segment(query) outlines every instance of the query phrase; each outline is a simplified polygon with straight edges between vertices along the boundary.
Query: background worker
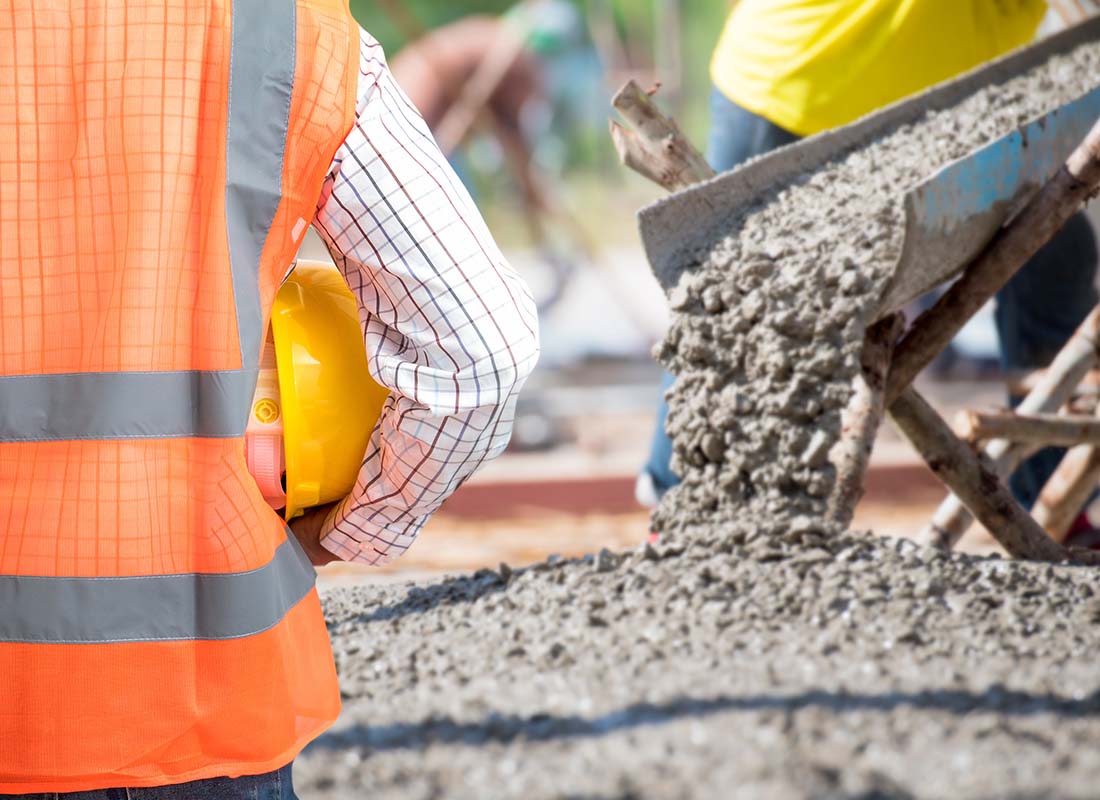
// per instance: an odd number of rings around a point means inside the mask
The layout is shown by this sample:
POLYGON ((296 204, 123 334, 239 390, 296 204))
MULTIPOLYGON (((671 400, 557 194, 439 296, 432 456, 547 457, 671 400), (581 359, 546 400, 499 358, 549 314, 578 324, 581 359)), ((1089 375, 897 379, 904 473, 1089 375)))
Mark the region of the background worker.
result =
POLYGON ((201 2, 11 0, 0 21, 0 220, 0 718, 0 797, 159 798, 294 798, 289 764, 339 713, 339 690, 311 565, 339 558, 377 565, 401 555, 443 500, 508 442, 517 394, 538 357, 535 311, 528 290, 505 260, 417 112, 391 78, 380 47, 354 23, 344 0, 205 0, 201 2), (391 392, 349 497, 295 521, 292 536, 247 473, 244 436, 271 305, 310 222, 319 230, 357 299, 372 377, 391 392))
POLYGON ((426 32, 403 47, 391 60, 392 72, 433 133, 451 140, 440 142, 462 178, 463 157, 458 149, 470 132, 465 130, 455 142, 455 120, 462 116, 472 129, 483 119, 503 152, 509 172, 515 180, 526 208, 528 225, 539 226, 545 203, 541 195, 523 120, 532 108, 544 106, 542 66, 534 54, 516 44, 518 33, 512 31, 507 18, 485 15, 470 15, 426 32), (484 108, 473 110, 465 107, 470 100, 464 95, 488 60, 502 47, 517 48, 500 71, 495 87, 484 96, 484 108))
MULTIPOLYGON (((852 122, 868 113, 952 77, 1032 40, 1046 10, 1045 0, 958 0, 950 3, 921 0, 740 0, 732 11, 712 61, 711 131, 707 156, 716 170, 724 172, 755 156, 813 134, 852 122)), ((1096 303, 1097 244, 1089 221, 1080 212, 998 293, 995 319, 1006 370, 1032 369, 1046 366, 1096 303)), ((673 447, 665 429, 667 406, 662 399, 650 456, 638 484, 639 501, 652 503, 679 481, 670 465, 673 447)), ((1061 450, 1045 450, 1023 464, 1012 480, 1013 491, 1029 507, 1060 460, 1061 450)), ((662 391, 672 385, 672 377, 666 374, 662 391)))

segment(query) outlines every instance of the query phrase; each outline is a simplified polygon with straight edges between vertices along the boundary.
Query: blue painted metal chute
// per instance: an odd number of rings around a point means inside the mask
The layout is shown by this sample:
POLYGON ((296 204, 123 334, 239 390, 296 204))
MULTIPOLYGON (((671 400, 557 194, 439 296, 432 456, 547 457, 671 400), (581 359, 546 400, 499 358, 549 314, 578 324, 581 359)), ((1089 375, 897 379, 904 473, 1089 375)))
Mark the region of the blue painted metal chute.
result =
MULTIPOLYGON (((896 268, 878 304, 877 317, 897 309, 923 293, 955 277, 1021 207, 1055 173, 1100 117, 1100 74, 1095 88, 939 170, 914 187, 897 187, 905 212, 905 239, 896 268)), ((769 193, 801 178, 824 164, 933 112, 953 107, 982 88, 1004 82, 1080 45, 1100 42, 1100 16, 872 114, 852 124, 796 142, 717 177, 664 198, 640 211, 639 218, 642 237, 652 269, 665 290, 672 288, 703 246, 730 234, 741 212, 769 193)))

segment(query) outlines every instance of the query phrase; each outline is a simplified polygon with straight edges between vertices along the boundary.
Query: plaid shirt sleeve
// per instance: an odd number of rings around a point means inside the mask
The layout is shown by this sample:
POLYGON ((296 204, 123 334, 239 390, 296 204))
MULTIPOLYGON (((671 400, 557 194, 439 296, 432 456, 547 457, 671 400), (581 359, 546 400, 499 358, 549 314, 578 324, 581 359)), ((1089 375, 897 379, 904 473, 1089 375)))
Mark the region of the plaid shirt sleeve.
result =
POLYGON ((537 313, 527 286, 505 261, 471 199, 436 144, 422 118, 392 78, 380 45, 363 31, 356 122, 336 156, 324 187, 314 224, 357 299, 371 374, 392 392, 366 451, 354 491, 332 511, 322 531, 322 545, 342 559, 370 564, 384 564, 404 554, 430 516, 480 464, 503 451, 510 437, 517 395, 538 357, 537 313))

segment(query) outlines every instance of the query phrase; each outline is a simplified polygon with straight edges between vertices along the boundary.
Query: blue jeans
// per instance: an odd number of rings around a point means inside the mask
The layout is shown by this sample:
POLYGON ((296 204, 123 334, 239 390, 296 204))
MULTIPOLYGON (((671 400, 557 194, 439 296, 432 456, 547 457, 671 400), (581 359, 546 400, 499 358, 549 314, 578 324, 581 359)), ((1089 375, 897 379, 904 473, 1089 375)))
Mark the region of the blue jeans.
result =
POLYGON ((291 765, 280 770, 262 775, 236 778, 216 778, 163 787, 128 789, 112 789, 72 793, 42 793, 26 795, 0 795, 0 800, 298 800, 292 786, 291 765))
MULTIPOLYGON (((1099 300, 1095 286, 1098 259, 1097 244, 1091 226, 1084 214, 1078 214, 1023 267, 998 295, 995 318, 1001 345, 1003 366, 1011 370, 1032 369, 1047 366, 1099 300)), ((716 89, 711 96, 711 130, 707 157, 717 171, 727 171, 748 159, 797 140, 797 136, 736 105, 716 89)), ((645 467, 660 496, 680 481, 670 468, 671 442, 665 430, 668 410, 662 394, 673 384, 672 375, 665 375, 650 456, 645 467)), ((1016 497, 1029 508, 1057 465, 1063 451, 1049 449, 1026 461, 1012 478, 1011 485, 1016 497)))

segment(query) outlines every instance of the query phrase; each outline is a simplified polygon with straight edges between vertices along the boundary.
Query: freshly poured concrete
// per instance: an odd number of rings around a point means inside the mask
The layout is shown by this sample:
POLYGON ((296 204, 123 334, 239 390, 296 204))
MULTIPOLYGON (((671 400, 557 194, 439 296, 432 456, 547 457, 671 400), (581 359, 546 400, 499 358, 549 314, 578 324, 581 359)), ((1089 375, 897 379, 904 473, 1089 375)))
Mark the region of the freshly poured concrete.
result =
POLYGON ((325 598, 346 702, 342 721, 300 759, 296 782, 302 798, 513 798, 618 797, 787 798, 1093 798, 1100 778, 1100 578, 1093 570, 944 556, 905 542, 827 534, 809 526, 789 533, 759 535, 749 542, 720 528, 688 531, 688 545, 645 547, 621 557, 605 553, 588 559, 478 575, 428 585, 344 590, 325 598))
POLYGON ((835 476, 825 457, 835 438, 865 321, 900 244, 898 196, 905 188, 945 162, 1092 86, 1100 76, 1100 46, 1090 46, 1017 80, 895 132, 777 193, 744 214, 723 242, 700 244, 699 268, 673 294, 676 318, 661 355, 681 378, 672 398, 672 428, 679 466, 687 480, 657 514, 665 542, 630 552, 491 572, 430 584, 334 591, 324 598, 346 702, 344 717, 300 759, 296 781, 302 798, 878 798, 1091 798, 1100 787, 1100 575, 1094 570, 945 555, 900 542, 829 530, 820 519, 835 476))

